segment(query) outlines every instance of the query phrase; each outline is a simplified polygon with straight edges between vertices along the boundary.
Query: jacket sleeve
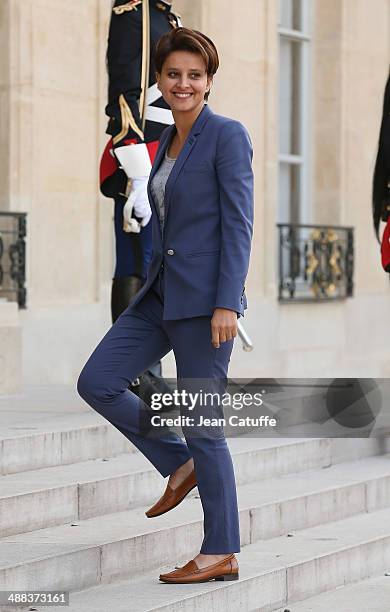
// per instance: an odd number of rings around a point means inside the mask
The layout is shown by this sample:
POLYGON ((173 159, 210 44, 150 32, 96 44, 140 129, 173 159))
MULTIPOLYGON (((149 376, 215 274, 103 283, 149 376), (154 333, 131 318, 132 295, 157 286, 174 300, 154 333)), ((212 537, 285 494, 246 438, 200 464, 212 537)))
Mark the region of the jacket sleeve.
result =
POLYGON ((253 151, 251 141, 247 129, 239 122, 233 120, 223 126, 220 132, 217 144, 216 159, 216 165, 220 194, 221 236, 221 248, 219 277, 215 307, 230 309, 237 312, 241 311, 245 287, 245 282, 248 270, 253 229, 254 204, 253 187, 253 174, 252 165, 253 151))
POLYGON ((144 141, 139 112, 138 101, 141 91, 142 39, 142 7, 116 14, 114 9, 126 3, 126 0, 115 0, 111 15, 109 31, 107 53, 108 89, 108 103, 105 109, 106 114, 110 118, 106 132, 113 136, 113 148, 125 145, 127 140, 132 140, 135 145, 144 141))

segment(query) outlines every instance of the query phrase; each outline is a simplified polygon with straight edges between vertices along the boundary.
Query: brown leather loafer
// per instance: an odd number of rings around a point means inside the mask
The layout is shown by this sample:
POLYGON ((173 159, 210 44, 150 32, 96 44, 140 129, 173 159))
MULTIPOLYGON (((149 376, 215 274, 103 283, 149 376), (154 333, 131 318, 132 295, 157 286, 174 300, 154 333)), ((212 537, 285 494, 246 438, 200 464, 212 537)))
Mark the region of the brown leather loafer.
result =
POLYGON ((218 562, 203 568, 199 568, 194 560, 190 561, 183 566, 171 572, 159 575, 159 580, 168 583, 191 583, 206 582, 211 580, 224 581, 236 580, 239 578, 238 563, 234 553, 218 562))
POLYGON ((162 497, 148 510, 145 513, 148 518, 159 516, 172 509, 178 505, 192 489, 198 486, 194 469, 177 488, 173 489, 168 485, 162 497))

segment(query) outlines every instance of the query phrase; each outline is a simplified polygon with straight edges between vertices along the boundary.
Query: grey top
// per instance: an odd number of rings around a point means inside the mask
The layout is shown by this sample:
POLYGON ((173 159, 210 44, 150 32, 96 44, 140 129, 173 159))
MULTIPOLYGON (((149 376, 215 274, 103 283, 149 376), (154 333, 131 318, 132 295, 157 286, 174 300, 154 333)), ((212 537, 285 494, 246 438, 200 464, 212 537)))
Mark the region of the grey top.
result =
POLYGON ((152 180, 150 187, 154 198, 157 204, 160 220, 161 231, 163 232, 165 213, 165 205, 164 203, 166 183, 177 158, 168 157, 167 153, 168 147, 167 148, 164 158, 161 163, 152 180))

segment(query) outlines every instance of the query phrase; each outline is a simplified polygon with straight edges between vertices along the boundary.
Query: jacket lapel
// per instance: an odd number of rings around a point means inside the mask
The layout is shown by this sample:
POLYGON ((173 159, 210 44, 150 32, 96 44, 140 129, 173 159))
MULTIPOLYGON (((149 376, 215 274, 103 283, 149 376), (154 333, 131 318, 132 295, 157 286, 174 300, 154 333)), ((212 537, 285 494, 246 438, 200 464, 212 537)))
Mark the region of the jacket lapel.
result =
MULTIPOLYGON (((212 112, 206 103, 194 123, 177 159, 172 169, 167 181, 165 191, 165 203, 166 205, 165 218, 168 212, 174 185, 187 159, 190 154, 195 143, 198 135, 201 131, 207 120, 211 116, 212 112)), ((172 131, 177 129, 173 123, 172 127, 172 131)))
MULTIPOLYGON (((207 104, 204 104, 202 111, 200 112, 191 129, 189 134, 171 171, 166 184, 165 191, 165 217, 164 224, 166 223, 168 211, 174 185, 184 164, 189 156, 198 136, 209 117, 213 114, 207 104)), ((150 188, 150 184, 154 176, 157 171, 164 156, 169 142, 171 142, 171 138, 176 130, 175 124, 172 124, 168 129, 164 140, 160 142, 152 168, 148 183, 148 190, 149 200, 153 203, 157 216, 159 213, 158 208, 150 188)))

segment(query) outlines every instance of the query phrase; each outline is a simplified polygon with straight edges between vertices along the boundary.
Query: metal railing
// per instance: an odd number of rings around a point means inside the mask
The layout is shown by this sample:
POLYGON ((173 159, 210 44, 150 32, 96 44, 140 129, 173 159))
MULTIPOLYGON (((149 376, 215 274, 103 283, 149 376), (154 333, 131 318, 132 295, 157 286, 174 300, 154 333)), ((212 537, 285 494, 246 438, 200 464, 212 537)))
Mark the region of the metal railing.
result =
POLYGON ((25 240, 26 236, 27 217, 26 213, 6 212, 0 212, 0 298, 5 298, 12 301, 17 301, 20 308, 26 308, 26 300, 27 294, 25 285, 26 279, 26 244, 25 240))
POLYGON ((279 301, 286 303, 335 301, 353 296, 354 248, 354 233, 352 227, 291 224, 277 224, 279 235, 279 301))

